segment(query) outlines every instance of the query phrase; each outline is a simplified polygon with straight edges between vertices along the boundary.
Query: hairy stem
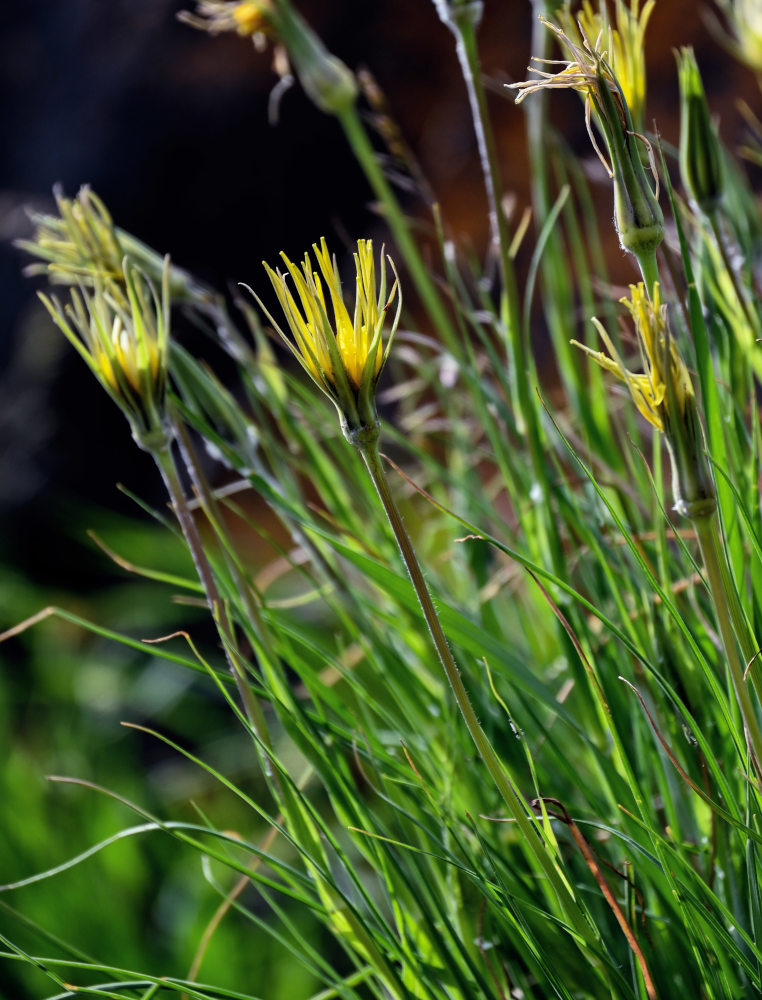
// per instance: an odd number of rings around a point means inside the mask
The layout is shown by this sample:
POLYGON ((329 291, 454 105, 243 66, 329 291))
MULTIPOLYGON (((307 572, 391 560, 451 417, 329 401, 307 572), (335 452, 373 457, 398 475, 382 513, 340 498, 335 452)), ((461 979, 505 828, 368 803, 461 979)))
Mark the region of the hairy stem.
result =
POLYGON ((227 618, 221 598, 193 516, 186 499, 180 478, 168 444, 152 453, 163 479, 199 578, 203 586, 209 608, 218 630, 229 666, 235 681, 248 720, 261 744, 266 748, 270 747, 268 731, 261 706, 245 679, 244 668, 237 650, 237 643, 231 626, 227 618))
POLYGON ((571 888, 561 876, 535 822, 528 816, 528 806, 506 773, 478 720, 443 630, 414 549, 389 486, 376 441, 365 441, 358 448, 364 461, 388 519, 407 569, 441 664, 454 696, 459 710, 478 752, 522 835, 523 846, 538 865, 547 879, 578 935, 585 941, 590 941, 590 929, 574 898, 571 888))

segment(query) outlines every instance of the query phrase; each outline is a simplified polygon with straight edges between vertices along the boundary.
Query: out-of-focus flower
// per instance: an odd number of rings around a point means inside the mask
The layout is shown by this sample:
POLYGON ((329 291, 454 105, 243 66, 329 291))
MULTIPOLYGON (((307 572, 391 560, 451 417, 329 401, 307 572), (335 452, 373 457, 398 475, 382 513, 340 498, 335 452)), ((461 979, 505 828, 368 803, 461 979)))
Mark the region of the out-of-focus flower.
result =
POLYGON ((258 48, 262 48, 268 37, 272 37, 274 30, 272 4, 269 0, 214 0, 196 0, 195 12, 183 11, 178 14, 178 18, 189 25, 213 35, 233 32, 243 37, 251 37, 258 48))
POLYGON ((147 274, 126 259, 119 270, 124 284, 99 275, 93 276, 90 285, 72 289, 69 302, 64 305, 54 296, 39 295, 52 318, 76 349, 101 384, 127 416, 137 443, 146 450, 154 450, 165 443, 169 434, 166 410, 166 394, 169 330, 169 258, 165 258, 159 292, 147 274))
POLYGON ((196 0, 195 12, 181 12, 178 16, 183 22, 212 34, 230 32, 251 37, 260 49, 269 40, 275 43, 276 69, 282 78, 288 77, 290 64, 308 96, 321 110, 333 114, 340 114, 354 104, 359 90, 354 75, 342 61, 328 52, 322 42, 288 0, 196 0))
POLYGON ((578 22, 575 33, 580 41, 575 41, 560 27, 541 17, 542 22, 552 31, 569 56, 568 60, 560 61, 561 69, 551 73, 531 65, 535 78, 512 85, 518 92, 517 104, 534 92, 549 89, 574 89, 584 97, 587 126, 594 147, 614 183, 615 223, 623 249, 633 252, 641 261, 645 255, 652 255, 663 238, 664 230, 663 216, 658 201, 658 190, 653 190, 646 175, 641 156, 644 149, 648 153, 654 179, 656 172, 650 145, 645 137, 636 131, 622 88, 609 60, 602 32, 593 40, 578 22), (609 160, 600 151, 591 127, 591 115, 605 139, 609 160))
POLYGON ((692 48, 682 48, 677 55, 681 101, 680 138, 680 170, 683 183, 691 198, 703 212, 710 214, 717 208, 724 194, 724 182, 722 153, 715 126, 712 122, 700 74, 692 48))
POLYGON ((655 284, 652 299, 647 296, 644 284, 630 285, 630 297, 621 300, 633 319, 643 368, 642 374, 628 369, 604 327, 597 319, 592 319, 609 354, 596 351, 576 341, 571 342, 586 352, 599 365, 625 383, 638 410, 650 423, 665 435, 672 461, 675 509, 689 517, 702 516, 714 505, 714 488, 704 449, 703 436, 694 391, 688 370, 676 346, 668 324, 667 307, 661 303, 659 285, 655 284))
MULTIPOLYGON (((348 436, 376 427, 375 387, 388 356, 401 311, 401 296, 396 276, 391 290, 387 293, 385 260, 381 258, 380 277, 377 285, 371 240, 359 240, 354 259, 356 275, 354 309, 351 316, 344 302, 337 264, 330 256, 324 239, 312 247, 317 266, 317 270, 307 253, 299 268, 282 253, 287 272, 264 265, 285 315, 290 335, 284 332, 256 297, 274 327, 318 386, 336 405, 348 436), (397 307, 385 344, 382 334, 387 323, 387 314, 396 297, 397 307)), ((393 262, 387 258, 393 271, 393 262)))
MULTIPOLYGON (((58 214, 33 213, 31 218, 36 230, 31 240, 18 240, 17 245, 38 260, 24 271, 30 275, 44 274, 53 284, 92 287, 97 280, 110 282, 110 293, 125 309, 128 304, 123 263, 127 258, 159 286, 165 280, 166 260, 151 248, 127 232, 115 226, 103 201, 89 187, 83 186, 74 199, 66 198, 58 188, 54 191, 58 214)), ((180 268, 173 265, 169 268, 168 283, 170 297, 175 301, 202 303, 210 298, 211 293, 180 268)))
POLYGON ((738 60, 743 62, 758 73, 762 73, 762 5, 759 0, 716 0, 717 6, 723 13, 727 26, 727 31, 716 22, 717 32, 722 41, 738 60))

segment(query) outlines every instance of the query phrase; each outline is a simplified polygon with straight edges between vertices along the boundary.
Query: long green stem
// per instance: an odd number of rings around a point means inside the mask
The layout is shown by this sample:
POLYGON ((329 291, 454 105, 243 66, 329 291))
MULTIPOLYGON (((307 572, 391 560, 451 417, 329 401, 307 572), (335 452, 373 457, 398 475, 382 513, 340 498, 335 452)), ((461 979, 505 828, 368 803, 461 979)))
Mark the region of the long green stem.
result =
POLYGON ((231 626, 227 620, 221 598, 194 519, 188 505, 169 445, 168 444, 152 452, 161 474, 206 596, 208 605, 220 635, 230 669, 235 679, 240 698, 250 724, 264 747, 270 747, 267 727, 261 707, 245 679, 242 666, 236 655, 237 645, 231 626))
POLYGON ((650 299, 653 301, 655 285, 659 282, 659 275, 656 251, 654 248, 649 250, 636 254, 638 263, 646 290, 650 299))
POLYGON ((518 296, 514 266, 510 251, 510 239, 507 222, 502 207, 502 187, 498 165, 493 131, 489 119, 476 38, 476 27, 474 15, 462 7, 452 11, 448 24, 456 39, 456 50, 468 96, 488 203, 491 238, 499 262, 502 280, 509 308, 516 322, 511 327, 519 328, 518 296))
POLYGON ((537 826, 529 817, 527 805, 510 780, 478 720, 443 630, 414 549, 397 506, 391 493, 377 445, 377 440, 362 442, 358 447, 388 519, 407 569, 439 658, 461 714, 481 758, 521 832, 524 847, 539 865, 578 935, 585 941, 590 942, 590 928, 579 909, 570 887, 560 874, 539 834, 537 826))
MULTIPOLYGON (((476 37, 476 29, 482 12, 478 4, 466 4, 439 14, 455 36, 457 53, 468 97, 487 198, 492 243, 499 263, 504 299, 504 310, 516 420, 527 436, 535 479, 546 499, 545 510, 549 510, 550 484, 548 480, 548 465, 537 415, 537 403, 532 391, 530 355, 525 328, 522 323, 519 295, 513 261, 510 250, 510 236, 502 202, 502 186, 493 132, 488 112, 476 37)), ((555 571, 562 573, 564 568, 563 549, 552 513, 544 525, 555 571)))
MULTIPOLYGON (((762 735, 746 682, 745 665, 740 658, 737 638, 743 649, 748 642, 748 630, 721 544, 717 526, 716 513, 693 520, 708 584, 734 689, 743 720, 746 737, 756 770, 762 777, 762 735), (738 614, 742 617, 743 627, 739 630, 738 614)), ((748 653, 744 650, 745 659, 748 653)))
POLYGON ((350 108, 337 115, 351 148, 382 207, 384 216, 399 247, 422 302, 443 341, 453 351, 457 345, 457 333, 408 227, 408 223, 378 161, 377 157, 354 103, 350 108))

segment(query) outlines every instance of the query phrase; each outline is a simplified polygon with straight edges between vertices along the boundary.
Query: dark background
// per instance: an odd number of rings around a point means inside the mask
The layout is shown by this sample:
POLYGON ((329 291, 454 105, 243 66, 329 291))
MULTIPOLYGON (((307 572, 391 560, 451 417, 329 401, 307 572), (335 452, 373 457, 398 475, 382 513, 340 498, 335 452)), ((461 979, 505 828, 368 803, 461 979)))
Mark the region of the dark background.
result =
MULTIPOLYGON (((30 234, 24 206, 50 210, 54 183, 72 197, 82 183, 90 183, 106 202, 118 224, 219 288, 232 281, 260 282, 262 258, 273 259, 281 248, 296 256, 321 234, 336 242, 384 232, 369 206, 370 193, 335 121, 314 109, 296 86, 283 97, 278 125, 267 124, 268 96, 276 81, 269 53, 258 54, 247 40, 230 35, 213 38, 177 22, 178 0, 29 0, 5 10, 0 39, 0 458, 0 561, 17 566, 42 586, 88 587, 105 566, 83 536, 83 523, 100 508, 128 511, 131 505, 114 488, 118 479, 158 502, 159 486, 149 461, 135 450, 123 419, 36 304, 34 282, 21 276, 23 257, 8 241, 30 234)), ((451 231, 485 250, 485 209, 468 111, 450 36, 428 0, 302 0, 297 5, 330 47, 352 67, 368 65, 387 94, 395 115, 442 204, 451 231)), ((659 0, 649 28, 649 119, 655 117, 666 139, 676 142, 678 97, 673 47, 693 42, 714 106, 723 112, 723 137, 734 142, 741 128, 730 98, 754 87, 753 80, 708 37, 700 9, 677 0, 659 0)), ((486 0, 482 37, 484 72, 497 81, 525 78, 533 13, 527 0, 486 0)), ((506 186, 516 193, 519 211, 529 198, 522 116, 508 92, 491 98, 506 186)), ((556 92, 552 104, 568 140, 586 160, 593 157, 576 95, 556 92)), ((610 193, 601 190, 602 214, 610 213, 610 193)))

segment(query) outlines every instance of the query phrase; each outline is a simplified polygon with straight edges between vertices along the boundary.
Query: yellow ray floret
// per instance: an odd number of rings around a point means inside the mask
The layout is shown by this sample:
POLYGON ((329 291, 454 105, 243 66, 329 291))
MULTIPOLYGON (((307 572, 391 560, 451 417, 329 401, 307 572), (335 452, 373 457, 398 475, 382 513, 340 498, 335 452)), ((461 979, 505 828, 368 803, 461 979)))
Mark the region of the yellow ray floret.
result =
POLYGON ((598 319, 592 319, 609 354, 594 350, 576 341, 571 341, 591 356, 594 361, 626 384, 638 410, 651 424, 661 431, 665 431, 665 419, 673 422, 685 412, 686 402, 693 394, 689 373, 671 338, 666 319, 666 307, 661 304, 658 283, 652 301, 647 297, 644 284, 630 285, 630 297, 621 300, 633 318, 644 370, 641 374, 627 369, 613 342, 598 319))

